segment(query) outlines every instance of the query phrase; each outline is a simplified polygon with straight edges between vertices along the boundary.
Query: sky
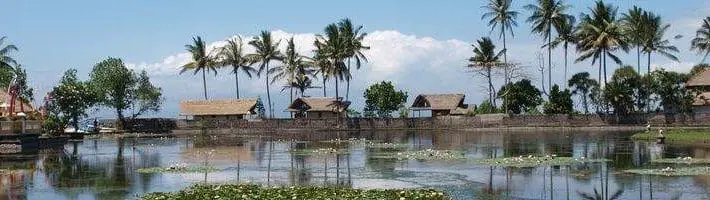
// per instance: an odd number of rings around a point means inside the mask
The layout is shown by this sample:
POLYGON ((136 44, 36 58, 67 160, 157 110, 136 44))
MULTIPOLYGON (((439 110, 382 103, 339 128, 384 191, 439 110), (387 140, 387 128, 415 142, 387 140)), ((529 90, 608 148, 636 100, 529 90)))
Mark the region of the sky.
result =
MULTIPOLYGON (((0 14, 0 35, 7 36, 6 42, 19 46, 19 51, 12 54, 28 71, 30 84, 36 91, 36 104, 40 104, 42 97, 58 82, 64 71, 70 68, 77 69, 82 79, 86 79, 94 64, 108 57, 121 58, 130 69, 148 71, 154 84, 162 88, 165 100, 163 110, 147 116, 178 117, 180 101, 203 98, 201 77, 190 73, 179 74, 179 67, 190 60, 183 45, 191 43, 194 36, 200 36, 212 47, 219 47, 223 41, 238 35, 248 40, 263 30, 273 31, 274 37, 282 41, 282 52, 288 38, 294 37, 299 53, 312 56, 312 43, 316 34, 322 33, 325 26, 346 17, 363 26, 368 35, 363 42, 372 48, 364 53, 370 61, 357 70, 353 70, 350 98, 353 102, 352 109, 361 110, 364 102, 362 95, 366 87, 380 81, 392 81, 397 89, 408 91, 410 104, 419 93, 462 93, 466 95, 466 103, 477 104, 487 97, 485 80, 465 68, 467 59, 472 55, 472 42, 488 35, 501 49, 502 45, 496 32, 491 33, 486 21, 481 20, 485 0, 426 1, 362 0, 357 2, 312 0, 306 1, 275 0, 269 1, 243 1, 221 0, 210 1, 166 0, 144 1, 140 0, 108 1, 77 0, 73 1, 34 1, 8 0, 3 3, 3 10, 0 14)), ((710 2, 699 0, 670 1, 664 0, 616 0, 607 2, 618 6, 620 14, 635 6, 658 13, 671 27, 666 35, 680 50, 678 63, 659 56, 652 56, 650 65, 684 73, 703 58, 689 49, 691 40, 704 17, 710 13, 710 2), (682 35, 681 39, 671 39, 676 35, 682 35)), ((520 64, 528 76, 538 87, 542 79, 538 70, 538 55, 548 51, 541 49, 542 37, 530 33, 530 24, 525 22, 530 13, 522 7, 534 2, 530 0, 514 0, 513 9, 519 11, 518 26, 513 29, 515 36, 507 39, 509 61, 520 64)), ((234 75, 224 68, 216 75, 207 75, 208 94, 211 100, 235 98, 234 75)), ((266 97, 264 77, 248 79, 242 74, 240 81, 241 97, 266 97)), ((281 92, 281 83, 271 86, 275 115, 282 117, 288 116, 285 109, 289 102, 288 91, 281 92)), ((563 61, 564 55, 561 48, 553 51, 552 82, 561 84, 565 81, 563 61)), ((577 72, 588 71, 594 75, 597 68, 588 61, 573 63, 577 55, 571 49, 568 77, 577 72)), ((571 5, 570 14, 576 16, 588 11, 595 1, 589 0, 567 1, 571 5)), ((632 53, 621 53, 624 64, 636 64, 636 55, 632 53)), ((111 117, 112 113, 103 108, 91 111, 92 116, 111 117)), ((312 89, 305 93, 311 96, 322 96, 322 89, 312 89)), ((332 97, 334 82, 327 85, 328 95, 332 97)), ((495 77, 496 87, 500 87, 503 77, 495 77)), ((341 96, 344 96, 345 84, 340 84, 341 96)), ((609 70, 613 71, 618 65, 610 63, 609 70)))

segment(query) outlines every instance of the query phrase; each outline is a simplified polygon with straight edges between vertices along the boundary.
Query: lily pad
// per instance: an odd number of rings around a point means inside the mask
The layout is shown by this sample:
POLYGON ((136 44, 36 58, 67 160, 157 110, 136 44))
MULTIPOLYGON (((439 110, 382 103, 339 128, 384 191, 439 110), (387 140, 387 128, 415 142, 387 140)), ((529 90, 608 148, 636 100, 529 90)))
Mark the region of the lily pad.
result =
POLYGON ((710 164, 710 159, 698 159, 690 157, 680 157, 676 158, 667 158, 654 160, 650 161, 653 163, 670 164, 710 164))
POLYGON ((146 174, 151 173, 198 173, 211 172, 220 171, 216 168, 211 166, 202 166, 182 167, 171 166, 169 167, 158 167, 146 168, 138 169, 137 172, 146 174))
POLYGON ((466 159, 465 153, 461 151, 445 150, 441 150, 425 149, 427 150, 411 151, 407 151, 395 153, 390 153, 383 155, 375 156, 378 158, 394 158, 402 160, 408 159, 411 160, 459 160, 466 159))
POLYGON ((667 167, 662 169, 638 169, 624 170, 624 172, 629 173, 647 175, 673 176, 689 176, 706 175, 710 175, 710 167, 685 167, 675 168, 667 167))
POLYGON ((298 149, 290 151, 295 155, 342 155, 349 154, 348 150, 346 149, 323 148, 322 148, 317 148, 319 149, 298 149))
POLYGON ((605 159, 590 159, 582 157, 581 158, 565 157, 558 157, 554 155, 540 156, 534 156, 530 155, 528 156, 508 157, 502 158, 484 159, 474 160, 473 163, 478 164, 491 166, 510 167, 516 167, 520 168, 527 167, 550 166, 562 166, 580 164, 584 163, 605 162, 609 161, 605 159))
POLYGON ((406 143, 381 143, 367 142, 366 141, 365 146, 369 148, 380 149, 405 149, 409 147, 410 145, 406 143))

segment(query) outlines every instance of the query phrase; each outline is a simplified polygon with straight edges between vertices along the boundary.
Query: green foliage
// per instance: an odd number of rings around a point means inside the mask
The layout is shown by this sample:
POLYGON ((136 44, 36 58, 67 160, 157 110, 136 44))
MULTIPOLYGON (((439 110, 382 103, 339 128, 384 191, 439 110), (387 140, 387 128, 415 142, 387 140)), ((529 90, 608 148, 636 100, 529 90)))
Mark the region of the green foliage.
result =
POLYGON ((698 159, 690 157, 679 157, 677 158, 668 158, 656 159, 651 161, 652 163, 671 164, 689 164, 687 165, 694 164, 710 164, 710 159, 701 159, 703 158, 698 159))
POLYGON ((403 106, 406 101, 408 97, 407 93, 403 91, 396 91, 394 87, 391 82, 387 81, 388 82, 382 81, 381 83, 377 83, 372 85, 364 91, 364 96, 366 100, 365 104, 366 103, 364 111, 366 117, 378 116, 379 117, 390 117, 392 112, 403 106))
MULTIPOLYGON (((479 75, 484 77, 487 81, 488 101, 495 105, 495 89, 492 82, 493 76, 492 71, 507 64, 500 62, 500 57, 506 52, 503 50, 496 52, 495 46, 490 38, 485 37, 475 42, 478 44, 474 44, 473 56, 468 59, 469 63, 466 67, 471 69, 479 75)), ((493 110, 492 110, 487 111, 492 114, 493 110)))
POLYGON ((624 170, 624 172, 629 173, 647 175, 673 176, 693 176, 710 175, 710 167, 685 167, 675 168, 668 167, 661 169, 636 169, 624 170))
POLYGON ((362 113, 354 109, 348 108, 347 112, 348 116, 348 117, 353 118, 358 118, 362 117, 362 113))
POLYGON ((626 115, 635 111, 636 95, 639 92, 648 88, 641 87, 642 83, 641 76, 631 67, 628 66, 617 69, 614 73, 609 83, 604 88, 603 99, 611 105, 617 115, 626 115))
POLYGON ((567 88, 561 92, 558 85, 554 85, 551 90, 549 100, 544 106, 544 114, 571 114, 573 111, 573 102, 571 98, 571 93, 567 88))
POLYGON ((703 19, 701 27, 697 30, 695 35, 697 35, 691 41, 691 50, 695 50, 697 53, 702 54, 704 55, 703 60, 700 62, 703 63, 710 54, 710 16, 703 19))
POLYGON ((568 82, 568 87, 572 88, 571 95, 579 95, 581 99, 583 108, 585 113, 589 113, 589 99, 591 99, 590 95, 593 88, 598 88, 599 84, 596 80, 589 78, 590 74, 587 72, 581 72, 572 76, 572 77, 568 82))
POLYGON ((98 98, 94 90, 92 90, 89 83, 81 81, 77 78, 75 69, 69 69, 64 74, 60 82, 60 84, 54 87, 50 94, 50 100, 47 107, 50 121, 47 122, 46 127, 51 131, 63 130, 63 129, 68 121, 73 127, 78 127, 78 123, 79 119, 85 116, 88 109, 97 103, 98 98))
POLYGON ((151 193, 141 197, 144 200, 185 200, 208 199, 219 199, 232 200, 241 199, 264 200, 287 200, 298 199, 321 200, 372 199, 395 200, 405 199, 412 200, 439 200, 450 199, 442 193, 433 189, 372 189, 368 190, 339 187, 303 186, 281 187, 270 187, 255 185, 196 185, 187 189, 172 193, 167 193, 161 192, 151 193))
POLYGON ((260 118, 266 117, 266 110, 264 106, 263 102, 260 97, 258 98, 257 99, 257 103, 256 101, 255 109, 257 112, 257 116, 260 118))
POLYGON ((218 169, 212 166, 202 166, 184 167, 180 167, 172 166, 170 167, 162 167, 142 168, 137 170, 137 172, 142 174, 161 173, 199 173, 212 172, 219 171, 218 169))
POLYGON ((399 111, 398 116, 401 118, 408 118, 409 116, 409 108, 408 110, 404 104, 400 104, 400 106, 398 110, 399 111))
POLYGON ((476 107, 475 112, 477 114, 488 114, 499 113, 500 111, 500 109, 499 109, 489 101, 488 100, 484 100, 483 102, 476 107))
POLYGON ((121 59, 113 58, 109 58, 96 64, 93 69, 90 75, 90 81, 92 86, 98 95, 98 102, 102 105, 115 110, 120 124, 120 129, 125 123, 124 111, 128 109, 133 109, 131 118, 135 118, 147 112, 155 112, 159 111, 163 101, 161 88, 152 85, 146 72, 142 70, 139 75, 127 68, 124 64, 121 59))
POLYGON ((462 160, 466 159, 465 153, 461 151, 446 150, 442 150, 426 149, 427 150, 410 151, 406 151, 394 153, 387 153, 379 155, 372 156, 378 158, 394 158, 402 160, 462 160))
MULTIPOLYGON (((666 141, 678 142, 697 143, 703 143, 710 142, 710 130, 704 129, 670 129, 672 130, 667 130, 663 133, 666 141)), ((651 131, 651 132, 645 131, 647 132, 640 132, 635 134, 630 137, 634 140, 651 140, 651 141, 655 140, 660 135, 656 132, 651 131)))
POLYGON ((665 112, 671 112, 688 113, 692 112, 692 104, 697 93, 685 87, 685 83, 689 78, 687 75, 675 72, 667 71, 661 69, 652 72, 650 76, 651 90, 660 100, 660 104, 665 112))
POLYGON ((18 96, 16 96, 24 102, 30 102, 34 100, 34 90, 27 83, 27 74, 25 69, 20 66, 22 65, 18 65, 14 68, 13 73, 15 77, 17 86, 18 84, 18 96))
POLYGON ((524 79, 517 82, 508 84, 504 86, 500 89, 497 96, 503 98, 503 107, 516 114, 519 114, 523 112, 527 112, 534 109, 542 103, 542 99, 539 91, 536 87, 531 84, 530 80, 524 79))

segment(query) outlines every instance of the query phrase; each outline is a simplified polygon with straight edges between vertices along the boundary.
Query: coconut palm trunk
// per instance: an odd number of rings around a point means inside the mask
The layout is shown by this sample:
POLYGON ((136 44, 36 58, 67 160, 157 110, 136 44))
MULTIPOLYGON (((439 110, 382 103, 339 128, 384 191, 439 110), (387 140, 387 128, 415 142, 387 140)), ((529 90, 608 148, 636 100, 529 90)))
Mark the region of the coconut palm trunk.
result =
POLYGON ((548 31, 547 34, 547 87, 553 88, 552 87, 552 45, 549 44, 552 43, 552 31, 548 31))
POLYGON ((505 30, 505 26, 501 26, 502 35, 503 41, 503 49, 504 71, 504 78, 505 84, 506 84, 510 83, 510 79, 508 70, 507 55, 506 37, 505 30))
POLYGON ((489 113, 492 113, 493 110, 492 109, 496 104, 495 105, 495 100, 493 97, 494 90, 491 78, 491 67, 488 67, 487 70, 488 83, 489 87, 488 86, 489 92, 489 103, 490 103, 493 105, 489 107, 489 113))
POLYGON ((323 76, 323 97, 327 97, 326 88, 326 78, 327 77, 323 76))
POLYGON ((640 72, 641 60, 640 62, 641 56, 641 50, 640 46, 637 46, 637 72, 640 73, 642 72, 640 72))
POLYGON ((564 48, 564 78, 563 85, 565 85, 564 82, 568 80, 568 46, 566 42, 565 41, 564 48))
POLYGON ((606 50, 603 50, 603 67, 604 79, 605 87, 608 82, 607 81, 607 65, 606 60, 607 56, 606 54, 606 50))
POLYGON ((647 66, 647 72, 650 73, 651 71, 650 65, 651 63, 651 52, 648 52, 647 61, 648 61, 647 66))
MULTIPOLYGON (((345 99, 346 101, 349 100, 349 93, 350 85, 350 81, 352 78, 352 77, 347 79, 346 88, 346 97, 345 99)), ((348 62, 347 67, 348 73, 350 73, 350 68, 351 60, 352 59, 348 58, 348 62)))
POLYGON ((235 73, 235 78, 236 94, 236 98, 239 99, 240 99, 239 84, 238 72, 236 70, 235 73))
POLYGON ((205 100, 209 100, 208 99, 206 88, 206 74, 205 70, 207 69, 203 69, 202 72, 203 84, 203 88, 204 96, 205 100))
POLYGON ((339 96, 339 87, 338 82, 339 82, 338 78, 336 78, 334 79, 335 83, 335 93, 336 101, 339 96))
MULTIPOLYGON (((266 78, 266 82, 267 98, 269 113, 269 117, 272 118, 273 118, 273 113, 271 100, 270 95, 270 87, 269 76, 267 73, 266 78)), ((268 62, 265 62, 264 64, 267 72, 269 71, 269 66, 268 62)))

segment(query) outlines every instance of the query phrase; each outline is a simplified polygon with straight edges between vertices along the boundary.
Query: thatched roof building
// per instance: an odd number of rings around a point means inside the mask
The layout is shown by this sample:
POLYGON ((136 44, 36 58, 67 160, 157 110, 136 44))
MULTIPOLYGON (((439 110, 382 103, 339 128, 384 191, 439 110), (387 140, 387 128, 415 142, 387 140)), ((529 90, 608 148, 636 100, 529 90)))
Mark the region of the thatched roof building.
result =
POLYGON ((217 119, 243 119, 247 115, 255 114, 255 108, 257 103, 257 99, 233 99, 229 100, 207 100, 185 101, 181 102, 180 107, 180 116, 193 116, 195 120, 212 118, 217 119))
POLYGON ((686 87, 696 90, 700 92, 694 100, 693 105, 693 109, 695 113, 710 113, 710 70, 704 70, 689 79, 686 83, 686 87))
POLYGON ((349 101, 342 101, 342 98, 326 97, 302 97, 293 101, 289 106, 287 111, 294 113, 294 118, 326 118, 345 117, 350 103, 349 101))
POLYGON ((465 115, 473 108, 469 108, 470 105, 464 104, 465 94, 422 94, 417 96, 412 105, 410 109, 414 111, 430 110, 432 112, 432 116, 457 115, 465 115))

